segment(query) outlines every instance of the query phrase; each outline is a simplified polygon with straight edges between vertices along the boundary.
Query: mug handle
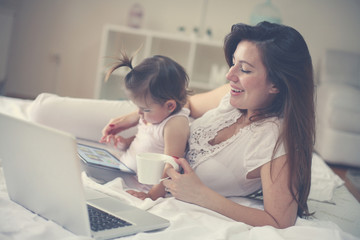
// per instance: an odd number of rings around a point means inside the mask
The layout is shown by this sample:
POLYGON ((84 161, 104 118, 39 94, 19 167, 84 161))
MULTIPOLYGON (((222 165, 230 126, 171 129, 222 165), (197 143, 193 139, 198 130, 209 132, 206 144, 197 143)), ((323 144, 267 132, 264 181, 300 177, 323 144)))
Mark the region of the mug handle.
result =
POLYGON ((179 165, 175 162, 174 157, 172 157, 168 158, 165 162, 171 164, 177 172, 178 170, 179 172, 179 165))

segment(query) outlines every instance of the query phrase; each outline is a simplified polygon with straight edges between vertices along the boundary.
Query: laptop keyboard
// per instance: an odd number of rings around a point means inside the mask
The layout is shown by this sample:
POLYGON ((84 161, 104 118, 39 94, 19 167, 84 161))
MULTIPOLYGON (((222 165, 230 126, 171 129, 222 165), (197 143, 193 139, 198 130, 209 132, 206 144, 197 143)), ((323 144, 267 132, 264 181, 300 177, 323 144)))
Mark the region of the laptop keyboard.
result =
POLYGON ((109 214, 101 210, 87 204, 90 221, 91 229, 91 230, 96 232, 99 231, 112 229, 122 227, 128 226, 132 225, 132 224, 112 215, 109 214))

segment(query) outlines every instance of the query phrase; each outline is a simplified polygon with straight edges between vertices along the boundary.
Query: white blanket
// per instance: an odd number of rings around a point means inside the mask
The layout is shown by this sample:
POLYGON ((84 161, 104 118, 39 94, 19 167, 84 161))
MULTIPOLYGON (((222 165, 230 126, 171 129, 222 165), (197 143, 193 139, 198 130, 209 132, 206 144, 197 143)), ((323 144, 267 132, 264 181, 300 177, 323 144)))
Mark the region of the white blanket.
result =
MULTIPOLYGON (((168 228, 162 231, 147 233, 142 233, 122 238, 123 239, 202 239, 210 240, 215 239, 308 239, 342 239, 346 240, 357 239, 356 237, 341 230, 335 223, 314 219, 310 220, 298 219, 295 226, 282 230, 267 226, 265 227, 252 227, 243 223, 234 221, 214 212, 204 208, 177 200, 170 196, 153 201, 149 199, 143 201, 130 195, 125 192, 126 186, 121 178, 117 178, 107 184, 103 185, 98 184, 83 174, 83 181, 85 185, 119 198, 126 200, 128 203, 170 220, 171 224, 168 228)), ((80 239, 86 239, 86 238, 74 235, 51 221, 47 221, 23 208, 10 200, 7 194, 2 172, 0 178, 0 239, 80 239)), ((232 200, 244 205, 262 209, 263 206, 261 201, 237 197, 232 200)))
MULTIPOLYGON (((121 178, 117 178, 103 185, 97 183, 83 173, 83 181, 85 185, 125 200, 133 205, 170 220, 171 226, 164 230, 148 233, 142 233, 122 238, 123 239, 194 239, 262 239, 342 239, 347 240, 360 239, 360 205, 344 186, 342 180, 334 174, 331 170, 318 155, 314 154, 313 160, 312 183, 309 202, 310 210, 315 211, 315 218, 307 220, 298 218, 295 226, 284 229, 276 229, 272 227, 252 227, 241 222, 237 222, 204 208, 177 200, 171 196, 153 201, 149 199, 142 201, 126 193, 127 186, 121 178)), ((0 239, 37 239, 61 239, 65 240, 76 239, 89 239, 84 237, 74 235, 51 221, 46 220, 25 209, 8 198, 0 161, 0 239)), ((0 111, 25 119, 29 119, 29 115, 34 107, 34 102, 0 97, 0 111)), ((263 203, 259 200, 238 197, 230 199, 238 203, 256 208, 263 208, 263 203)))

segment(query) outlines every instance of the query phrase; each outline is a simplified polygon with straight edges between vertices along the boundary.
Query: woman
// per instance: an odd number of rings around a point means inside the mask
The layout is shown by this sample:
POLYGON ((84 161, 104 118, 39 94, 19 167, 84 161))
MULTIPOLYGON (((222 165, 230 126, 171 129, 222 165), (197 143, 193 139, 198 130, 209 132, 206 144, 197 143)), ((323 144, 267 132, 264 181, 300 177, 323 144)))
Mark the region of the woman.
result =
MULTIPOLYGON (((311 162, 315 131, 314 102, 313 96, 314 92, 313 74, 311 58, 306 44, 302 36, 293 28, 281 25, 262 22, 255 26, 240 24, 233 25, 230 33, 226 36, 224 44, 225 57, 230 68, 226 76, 230 83, 211 92, 190 97, 188 103, 191 114, 196 120, 191 124, 188 152, 185 159, 177 159, 184 170, 183 175, 170 168, 166 171, 170 179, 163 181, 163 185, 175 198, 210 209, 235 220, 254 226, 270 225, 279 228, 289 227, 295 224, 296 218, 308 215, 307 200, 310 188, 311 162), (226 198, 230 196, 246 196, 258 190, 262 188, 264 203, 264 210, 242 206, 226 198)), ((115 122, 119 128, 126 126, 127 121, 115 122)))

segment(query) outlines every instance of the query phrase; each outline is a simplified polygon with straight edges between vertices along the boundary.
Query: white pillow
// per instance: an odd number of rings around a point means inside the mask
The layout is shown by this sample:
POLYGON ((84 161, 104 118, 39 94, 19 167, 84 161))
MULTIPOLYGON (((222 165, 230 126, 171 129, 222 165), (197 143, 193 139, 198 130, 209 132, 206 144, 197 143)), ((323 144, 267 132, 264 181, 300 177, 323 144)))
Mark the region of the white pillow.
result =
MULTIPOLYGON (((130 101, 126 100, 117 101, 109 100, 90 99, 78 98, 62 97, 52 94, 46 93, 42 93, 32 102, 29 111, 29 120, 42 124, 64 131, 68 132, 74 135, 78 138, 82 138, 97 141, 102 137, 101 131, 110 120, 110 119, 127 114, 137 109, 135 105, 130 101)), ((132 128, 120 134, 127 137, 135 134, 137 128, 132 128)))

